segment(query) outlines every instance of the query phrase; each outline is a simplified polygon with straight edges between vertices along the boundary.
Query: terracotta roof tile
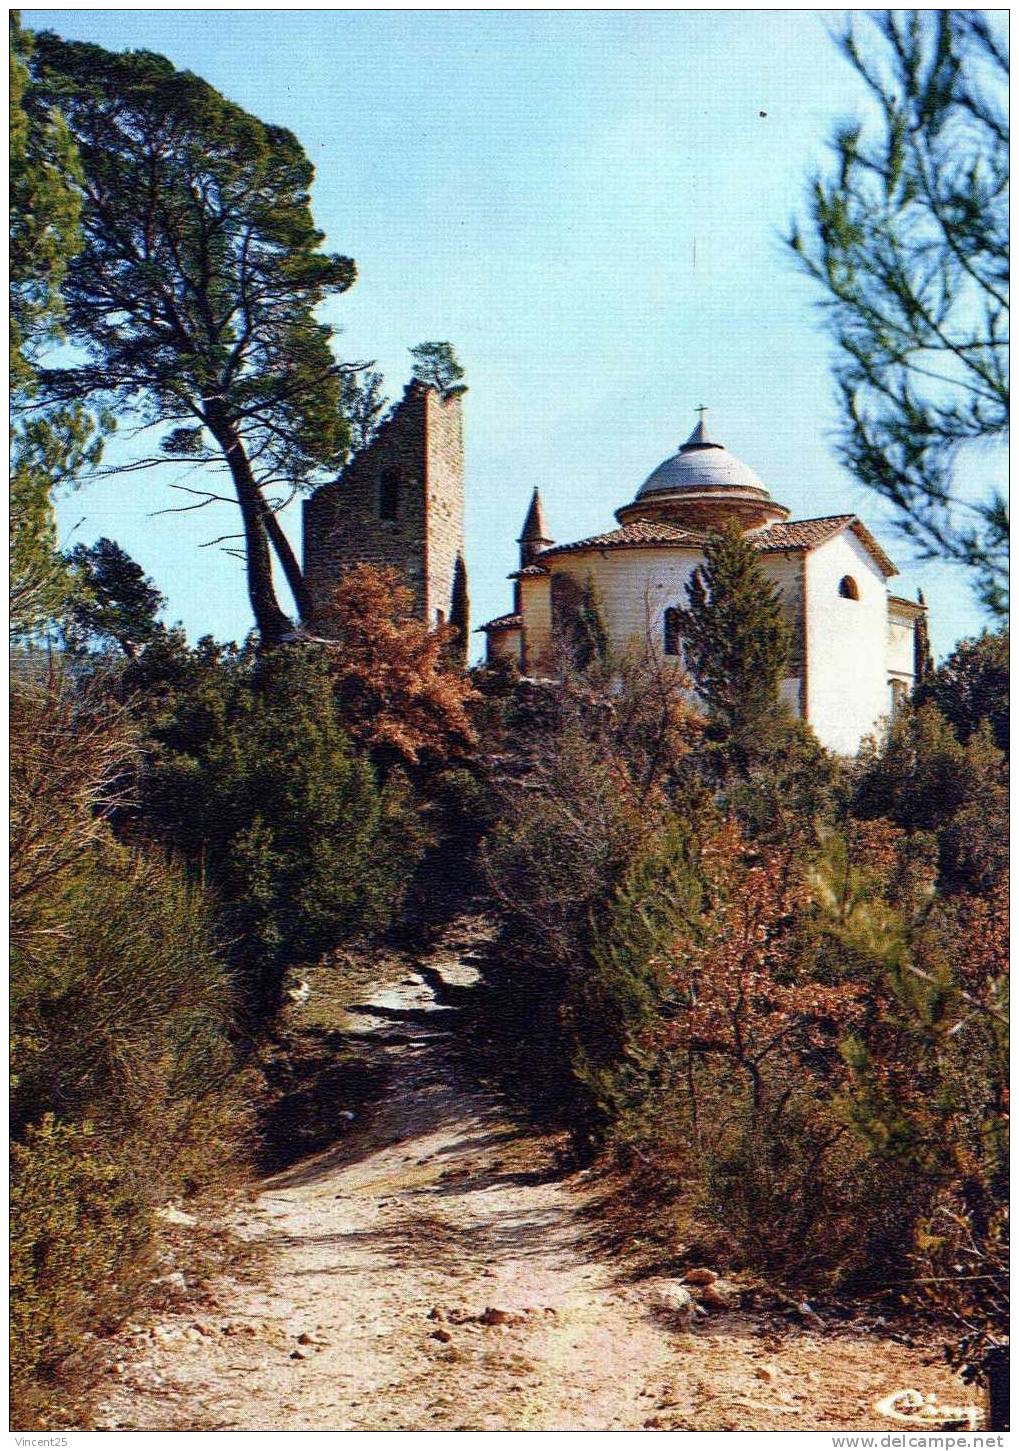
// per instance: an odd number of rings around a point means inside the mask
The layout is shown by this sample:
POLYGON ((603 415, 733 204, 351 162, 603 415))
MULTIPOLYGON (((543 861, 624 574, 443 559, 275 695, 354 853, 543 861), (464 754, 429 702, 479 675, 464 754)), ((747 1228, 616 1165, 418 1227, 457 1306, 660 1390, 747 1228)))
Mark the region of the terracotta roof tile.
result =
POLYGON ((849 525, 855 517, 852 513, 776 524, 750 535, 748 541, 761 553, 814 548, 834 537, 849 525))
POLYGON ((897 568, 874 537, 858 517, 852 514, 848 514, 775 524, 750 536, 750 541, 758 551, 763 553, 814 549, 848 528, 856 535, 887 577, 898 573, 897 568))
POLYGON ((701 546, 705 538, 704 534, 665 524, 638 520, 611 531, 574 542, 555 546, 542 552, 540 559, 544 561, 561 554, 596 549, 637 548, 658 545, 682 545, 701 546))
MULTIPOLYGON (((818 547, 848 528, 860 539, 886 575, 897 574, 897 569, 882 548, 858 518, 852 513, 777 524, 750 534, 748 540, 758 552, 808 551, 818 547)), ((539 557, 542 564, 564 554, 589 550, 606 550, 674 545, 701 548, 706 540, 705 532, 691 530, 668 524, 637 520, 615 530, 544 550, 539 557)), ((534 572, 542 566, 532 566, 510 578, 534 572)))

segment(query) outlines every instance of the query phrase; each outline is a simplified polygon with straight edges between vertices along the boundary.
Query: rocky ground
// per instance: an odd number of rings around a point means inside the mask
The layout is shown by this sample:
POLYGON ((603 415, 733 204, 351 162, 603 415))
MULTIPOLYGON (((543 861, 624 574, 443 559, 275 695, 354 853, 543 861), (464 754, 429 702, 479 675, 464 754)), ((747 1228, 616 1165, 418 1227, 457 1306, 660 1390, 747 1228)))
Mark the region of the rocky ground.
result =
POLYGON ((944 1367, 937 1345, 906 1346, 883 1332, 739 1309, 722 1288, 660 1280, 633 1281, 598 1249, 587 1210, 592 1190, 583 1176, 557 1172, 551 1146, 510 1119, 493 1094, 476 1083, 454 1050, 456 1023, 476 975, 469 955, 448 947, 350 1010, 342 1035, 370 1064, 379 1095, 370 1105, 330 1109, 329 1147, 300 1158, 264 1182, 228 1226, 260 1252, 257 1276, 215 1281, 199 1305, 183 1297, 152 1326, 128 1328, 118 1342, 102 1389, 95 1428, 163 1430, 769 1430, 921 1428, 966 1423, 973 1394, 944 1367), (916 1390, 915 1405, 895 1393, 916 1390))

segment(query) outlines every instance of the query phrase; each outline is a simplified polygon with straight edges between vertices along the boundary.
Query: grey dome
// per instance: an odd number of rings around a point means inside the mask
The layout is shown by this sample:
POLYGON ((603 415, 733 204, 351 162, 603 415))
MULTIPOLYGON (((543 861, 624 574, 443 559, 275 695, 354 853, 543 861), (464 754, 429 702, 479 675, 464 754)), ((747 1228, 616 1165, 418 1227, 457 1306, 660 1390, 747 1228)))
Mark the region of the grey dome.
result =
POLYGON ((737 458, 722 445, 709 439, 702 420, 679 450, 660 464, 645 481, 637 493, 638 500, 652 495, 679 491, 723 488, 748 489, 766 492, 763 483, 750 467, 737 458))
POLYGON ((774 501, 755 472, 707 434, 703 416, 687 440, 674 455, 662 462, 643 483, 633 501, 616 511, 617 520, 624 526, 638 520, 696 530, 716 529, 732 521, 746 531, 788 519, 789 510, 774 501))

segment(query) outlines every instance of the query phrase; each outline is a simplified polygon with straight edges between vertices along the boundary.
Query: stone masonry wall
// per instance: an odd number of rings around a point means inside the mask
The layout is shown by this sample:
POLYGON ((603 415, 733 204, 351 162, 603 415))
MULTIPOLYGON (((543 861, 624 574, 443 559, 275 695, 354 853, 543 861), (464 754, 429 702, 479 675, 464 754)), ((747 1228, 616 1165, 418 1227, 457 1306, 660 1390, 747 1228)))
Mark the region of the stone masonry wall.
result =
POLYGON ((434 388, 412 381, 391 417, 383 424, 371 445, 350 462, 338 479, 318 489, 303 505, 304 572, 316 615, 325 609, 343 568, 358 563, 395 567, 413 592, 417 616, 433 625, 440 609, 448 620, 456 555, 463 550, 463 495, 462 408, 459 394, 440 395, 434 388), (382 518, 381 501, 386 478, 394 474, 399 487, 396 518, 382 518))
POLYGON ((444 621, 449 621, 456 559, 464 550, 464 480, 463 413, 460 393, 453 392, 442 395, 430 389, 426 400, 425 437, 426 471, 426 552, 425 556, 427 620, 434 624, 440 615, 444 621))

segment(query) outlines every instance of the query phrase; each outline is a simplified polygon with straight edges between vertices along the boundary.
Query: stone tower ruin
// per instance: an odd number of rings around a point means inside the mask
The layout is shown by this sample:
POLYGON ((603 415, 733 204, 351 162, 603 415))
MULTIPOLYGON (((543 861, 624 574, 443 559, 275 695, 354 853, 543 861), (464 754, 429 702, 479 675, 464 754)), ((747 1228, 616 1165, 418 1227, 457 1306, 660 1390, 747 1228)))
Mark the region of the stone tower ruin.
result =
POLYGON ((462 386, 444 392, 414 379, 368 446, 354 457, 336 480, 320 487, 303 504, 304 575, 312 600, 314 620, 325 610, 344 567, 362 563, 396 568, 413 592, 417 616, 431 626, 450 619, 456 564, 464 549, 464 494, 462 386))

